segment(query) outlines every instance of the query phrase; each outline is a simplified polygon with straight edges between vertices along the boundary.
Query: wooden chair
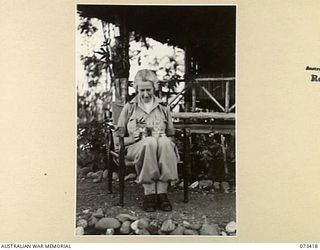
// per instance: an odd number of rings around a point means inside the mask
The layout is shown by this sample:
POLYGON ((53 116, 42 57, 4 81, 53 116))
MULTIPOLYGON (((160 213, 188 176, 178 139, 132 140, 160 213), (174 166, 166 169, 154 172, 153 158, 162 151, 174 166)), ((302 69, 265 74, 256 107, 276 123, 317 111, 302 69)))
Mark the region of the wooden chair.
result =
MULTIPOLYGON (((119 205, 124 207, 125 177, 125 171, 126 167, 134 167, 134 163, 132 161, 128 161, 125 156, 125 149, 124 142, 125 132, 125 128, 117 127, 117 133, 115 133, 115 129, 109 128, 107 132, 106 140, 107 150, 106 168, 108 169, 108 192, 112 194, 112 175, 116 168, 118 168, 119 178, 119 205), (119 144, 119 147, 116 145, 119 144)), ((190 143, 191 135, 190 131, 187 127, 182 129, 176 130, 175 136, 183 139, 184 145, 184 160, 178 163, 182 165, 182 172, 184 187, 184 198, 183 200, 186 204, 189 200, 189 195, 188 190, 189 180, 191 173, 190 143)), ((115 103, 112 104, 113 118, 113 123, 115 127, 118 121, 118 119, 123 108, 123 105, 115 103)))

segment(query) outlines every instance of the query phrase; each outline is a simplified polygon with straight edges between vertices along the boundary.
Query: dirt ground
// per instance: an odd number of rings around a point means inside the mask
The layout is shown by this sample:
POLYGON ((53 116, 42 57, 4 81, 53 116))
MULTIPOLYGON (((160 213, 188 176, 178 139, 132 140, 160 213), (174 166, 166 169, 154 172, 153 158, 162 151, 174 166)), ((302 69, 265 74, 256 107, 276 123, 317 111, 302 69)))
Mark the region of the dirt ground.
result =
POLYGON ((218 224, 219 228, 224 228, 227 223, 231 221, 236 221, 236 192, 232 189, 228 194, 221 191, 193 189, 189 190, 189 203, 183 203, 183 189, 178 186, 169 187, 168 196, 173 206, 173 211, 169 212, 157 211, 149 213, 144 212, 141 207, 143 195, 143 191, 142 186, 132 181, 126 181, 125 186, 125 202, 124 207, 118 206, 119 198, 118 183, 113 183, 113 194, 108 194, 106 179, 99 183, 94 183, 87 179, 78 180, 77 187, 77 215, 81 214, 83 210, 88 209, 95 211, 99 208, 103 209, 108 217, 115 217, 121 213, 125 213, 133 215, 140 218, 147 218, 162 221, 167 219, 171 219, 180 225, 184 220, 193 223, 204 223, 204 215, 208 223, 213 224, 218 224))

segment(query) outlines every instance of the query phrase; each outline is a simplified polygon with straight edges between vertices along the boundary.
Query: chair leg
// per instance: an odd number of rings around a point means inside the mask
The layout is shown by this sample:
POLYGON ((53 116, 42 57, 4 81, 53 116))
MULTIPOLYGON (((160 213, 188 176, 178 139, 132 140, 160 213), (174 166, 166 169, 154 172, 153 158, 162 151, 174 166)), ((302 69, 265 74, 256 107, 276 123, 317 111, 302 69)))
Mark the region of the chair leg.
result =
POLYGON ((112 194, 112 176, 113 166, 112 168, 113 159, 110 153, 112 143, 112 139, 111 132, 109 131, 107 132, 106 145, 106 154, 105 169, 109 170, 108 171, 107 179, 108 181, 108 193, 111 194, 112 194))
POLYGON ((159 182, 155 181, 154 184, 155 182, 155 193, 157 196, 158 192, 158 187, 157 183, 159 182))
POLYGON ((119 204, 120 206, 124 206, 124 187, 125 169, 125 152, 124 143, 124 139, 123 137, 119 137, 120 146, 119 159, 119 187, 120 199, 119 204))
POLYGON ((113 169, 113 158, 111 157, 109 158, 108 167, 108 173, 107 177, 108 181, 108 193, 111 194, 112 194, 113 190, 112 189, 112 183, 113 179, 112 181, 113 169))
POLYGON ((119 184, 120 200, 119 205, 122 206, 124 206, 124 170, 125 168, 124 164, 120 163, 119 168, 119 184))

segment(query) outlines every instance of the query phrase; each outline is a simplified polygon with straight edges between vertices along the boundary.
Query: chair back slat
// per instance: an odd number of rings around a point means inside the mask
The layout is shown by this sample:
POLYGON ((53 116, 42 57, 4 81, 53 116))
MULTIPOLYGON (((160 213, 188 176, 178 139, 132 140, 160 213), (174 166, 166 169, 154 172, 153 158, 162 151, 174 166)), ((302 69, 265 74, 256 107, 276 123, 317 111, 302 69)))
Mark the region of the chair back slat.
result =
POLYGON ((124 106, 124 104, 116 103, 117 102, 112 102, 112 116, 114 125, 117 125, 120 114, 124 106))
MULTIPOLYGON (((112 110, 112 117, 114 126, 117 127, 117 122, 118 124, 119 117, 124 106, 124 104, 116 103, 117 102, 112 102, 112 106, 111 104, 112 110)), ((120 147, 119 146, 119 138, 118 138, 116 133, 112 133, 113 140, 115 151, 118 152, 120 147)))

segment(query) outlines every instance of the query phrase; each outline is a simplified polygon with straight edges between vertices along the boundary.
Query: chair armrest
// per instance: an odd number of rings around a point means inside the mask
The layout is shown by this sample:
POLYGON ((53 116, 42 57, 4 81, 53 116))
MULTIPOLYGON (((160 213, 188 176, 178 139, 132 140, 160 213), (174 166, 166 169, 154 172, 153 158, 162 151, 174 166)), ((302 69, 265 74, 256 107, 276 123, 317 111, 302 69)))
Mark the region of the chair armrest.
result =
POLYGON ((125 132, 125 128, 123 127, 119 127, 118 130, 118 135, 117 135, 119 138, 119 147, 120 145, 119 152, 119 158, 120 166, 123 166, 124 168, 125 160, 125 146, 124 142, 125 132))
POLYGON ((124 147, 124 142, 125 132, 125 128, 123 127, 119 127, 118 130, 117 137, 118 135, 119 139, 120 148, 123 147, 124 147))
POLYGON ((120 155, 116 152, 112 151, 110 151, 110 154, 115 157, 118 158, 119 156, 120 155))

